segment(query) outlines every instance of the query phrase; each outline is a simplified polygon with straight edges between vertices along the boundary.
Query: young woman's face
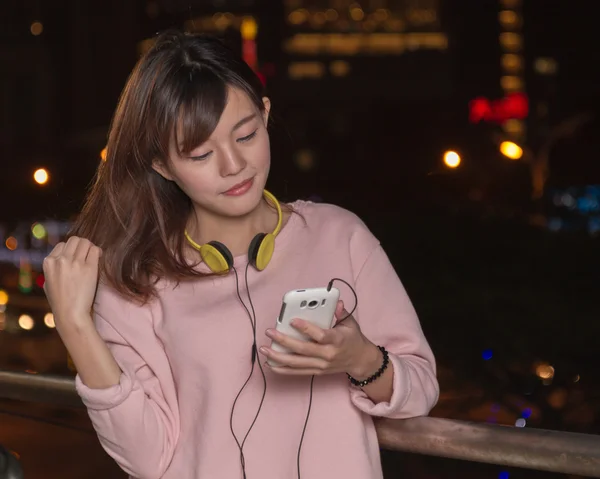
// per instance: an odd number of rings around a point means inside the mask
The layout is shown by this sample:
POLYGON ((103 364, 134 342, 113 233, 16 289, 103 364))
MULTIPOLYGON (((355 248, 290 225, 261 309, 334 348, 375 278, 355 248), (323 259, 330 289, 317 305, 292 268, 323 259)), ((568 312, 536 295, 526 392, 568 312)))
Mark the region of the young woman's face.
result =
POLYGON ((191 199, 197 209, 215 215, 231 217, 244 215, 250 212, 259 204, 268 175, 270 166, 270 148, 268 132, 266 127, 270 108, 270 101, 264 97, 264 111, 260 112, 246 94, 239 90, 230 88, 228 92, 228 101, 217 126, 213 133, 207 141, 190 152, 179 155, 175 144, 171 145, 168 165, 156 162, 153 168, 167 179, 175 182, 191 199))

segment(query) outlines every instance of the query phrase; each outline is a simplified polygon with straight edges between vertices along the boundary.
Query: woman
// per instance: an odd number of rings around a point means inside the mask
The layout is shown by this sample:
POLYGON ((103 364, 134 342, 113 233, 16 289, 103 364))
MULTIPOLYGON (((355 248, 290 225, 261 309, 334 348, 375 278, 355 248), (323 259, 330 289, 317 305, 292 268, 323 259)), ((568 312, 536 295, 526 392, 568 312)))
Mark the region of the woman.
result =
MULTIPOLYGON (((427 414, 438 398, 433 356, 404 288, 375 237, 355 215, 336 206, 301 201, 281 206, 265 189, 270 163, 268 124, 270 103, 253 71, 218 41, 210 37, 171 32, 162 34, 134 69, 123 92, 111 126, 107 156, 69 240, 56 246, 45 262, 46 290, 59 332, 77 368, 76 386, 104 448, 130 476, 145 479, 202 479, 247 477, 269 479, 381 478, 382 474, 373 416, 404 418, 427 414), (287 290, 325 286, 335 277, 345 280, 359 296, 356 312, 350 317, 340 301, 335 317, 346 320, 328 331, 299 320, 295 327, 314 341, 299 341, 272 331, 287 290), (277 353, 270 348, 272 339, 296 354, 277 353), (276 362, 277 368, 266 365, 267 358, 276 362)), ((352 290, 341 284, 342 298, 353 308, 352 290)))

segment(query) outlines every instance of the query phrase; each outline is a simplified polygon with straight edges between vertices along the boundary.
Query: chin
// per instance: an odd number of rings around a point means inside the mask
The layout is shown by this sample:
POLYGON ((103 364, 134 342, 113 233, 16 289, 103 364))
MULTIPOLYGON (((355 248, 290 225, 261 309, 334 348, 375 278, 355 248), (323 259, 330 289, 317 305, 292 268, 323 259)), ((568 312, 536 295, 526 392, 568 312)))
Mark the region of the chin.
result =
POLYGON ((261 203, 263 196, 263 192, 264 186, 262 186, 255 184, 247 193, 239 197, 224 197, 223 206, 220 212, 223 216, 232 217, 238 217, 245 216, 252 213, 261 203))

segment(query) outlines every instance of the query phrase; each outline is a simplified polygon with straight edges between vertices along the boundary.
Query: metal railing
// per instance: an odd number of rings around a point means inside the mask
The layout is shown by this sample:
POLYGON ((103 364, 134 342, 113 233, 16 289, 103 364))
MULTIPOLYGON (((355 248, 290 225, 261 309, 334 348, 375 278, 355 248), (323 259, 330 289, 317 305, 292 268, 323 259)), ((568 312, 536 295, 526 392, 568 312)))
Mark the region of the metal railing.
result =
MULTIPOLYGON (((529 428, 519 428, 428 417, 421 417, 405 420, 377 419, 376 426, 381 447, 385 449, 484 463, 544 471, 600 478, 600 436, 529 428)), ((0 399, 11 399, 23 401, 48 403, 71 407, 84 407, 74 389, 74 379, 66 377, 0 371, 0 399)))

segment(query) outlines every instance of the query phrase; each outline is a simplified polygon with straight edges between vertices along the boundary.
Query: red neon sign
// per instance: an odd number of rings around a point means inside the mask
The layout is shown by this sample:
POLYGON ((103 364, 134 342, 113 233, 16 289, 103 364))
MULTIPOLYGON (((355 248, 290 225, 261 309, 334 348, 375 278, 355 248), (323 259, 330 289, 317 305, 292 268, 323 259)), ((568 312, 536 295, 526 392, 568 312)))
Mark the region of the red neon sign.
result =
POLYGON ((491 101, 484 97, 480 97, 476 98, 469 103, 469 121, 472 123, 478 123, 482 121, 498 123, 503 123, 511 119, 524 119, 528 116, 529 110, 529 104, 527 96, 522 93, 512 93, 501 99, 491 101))

